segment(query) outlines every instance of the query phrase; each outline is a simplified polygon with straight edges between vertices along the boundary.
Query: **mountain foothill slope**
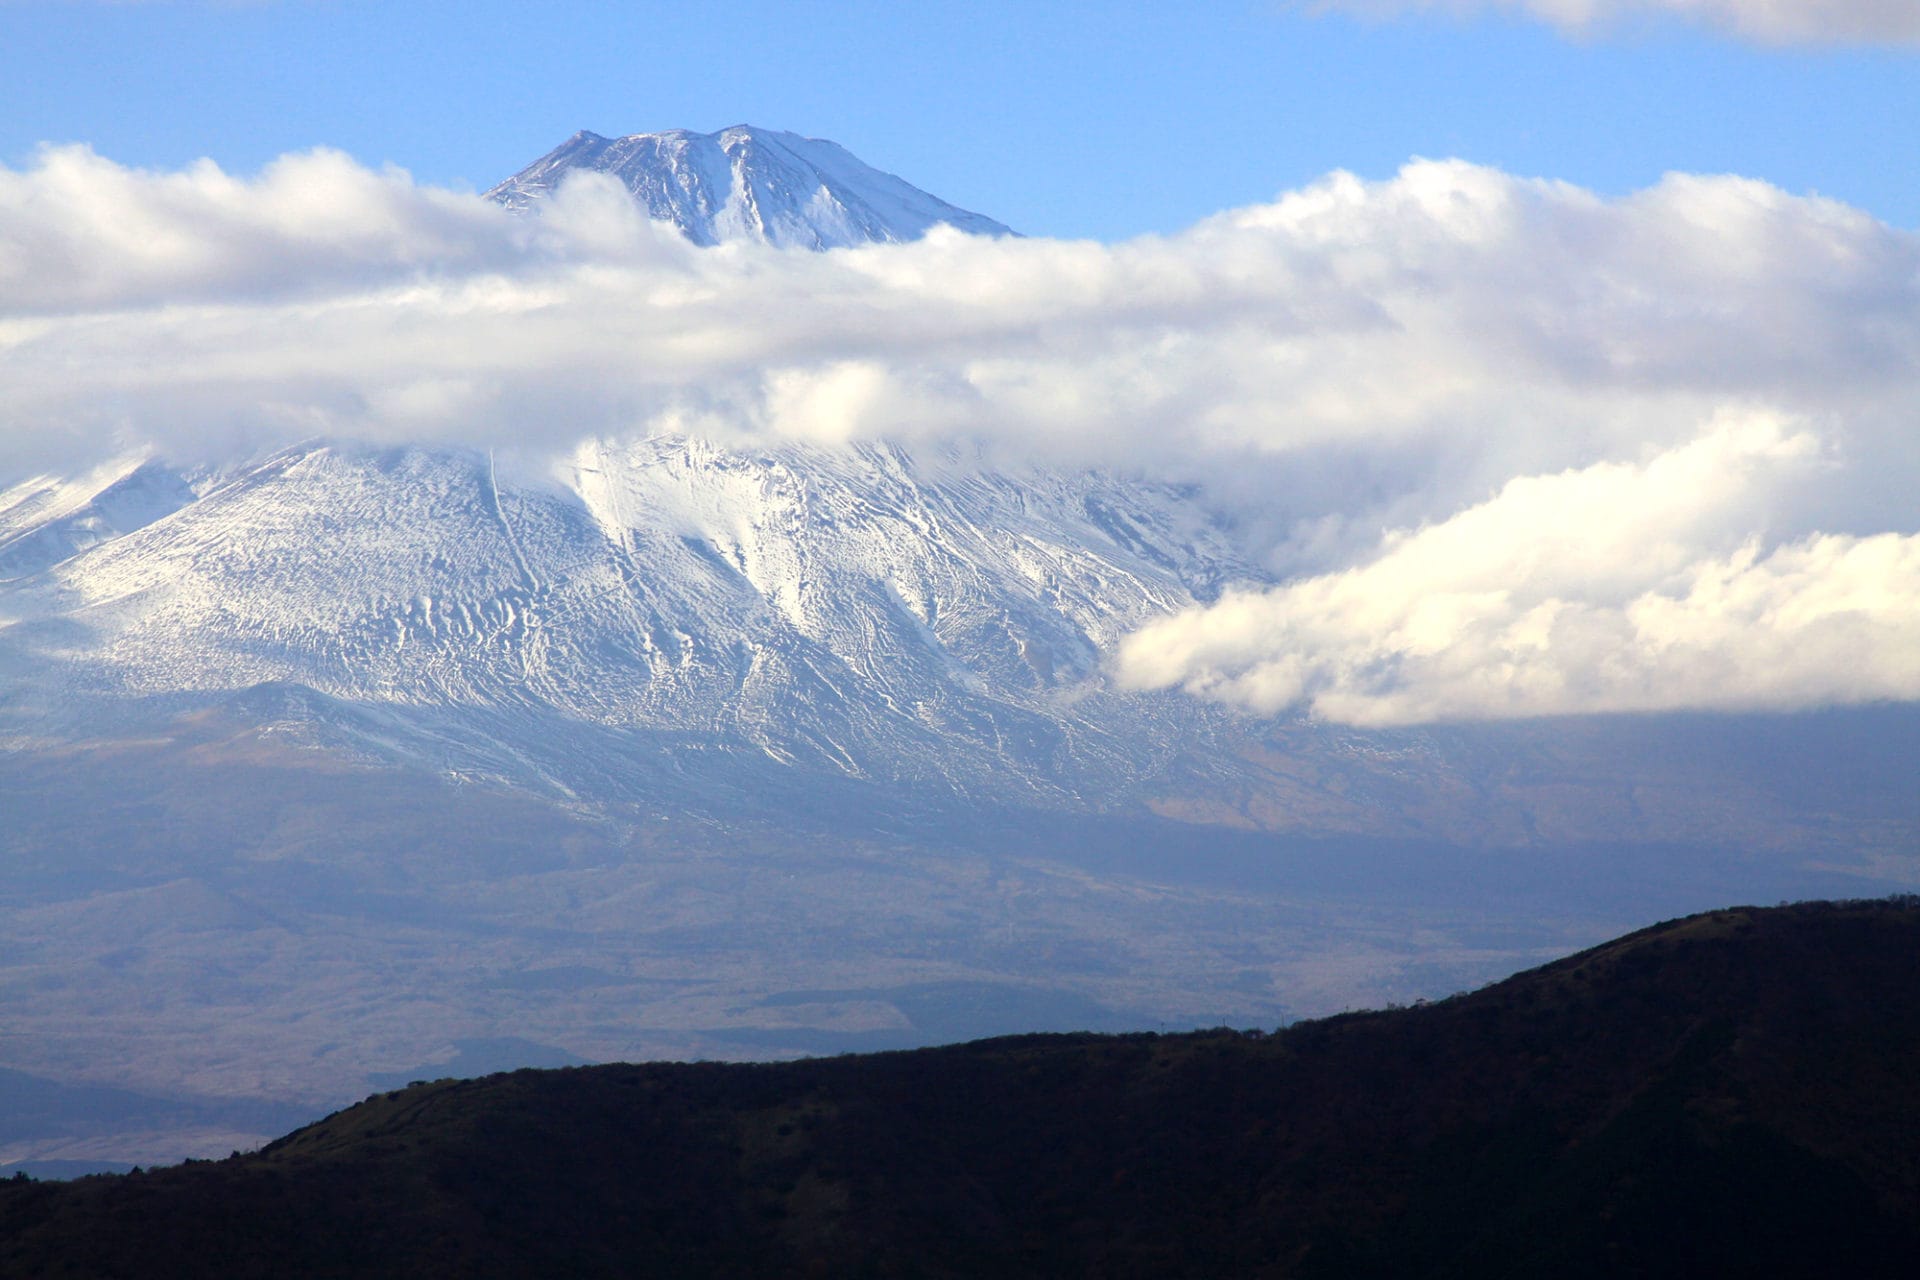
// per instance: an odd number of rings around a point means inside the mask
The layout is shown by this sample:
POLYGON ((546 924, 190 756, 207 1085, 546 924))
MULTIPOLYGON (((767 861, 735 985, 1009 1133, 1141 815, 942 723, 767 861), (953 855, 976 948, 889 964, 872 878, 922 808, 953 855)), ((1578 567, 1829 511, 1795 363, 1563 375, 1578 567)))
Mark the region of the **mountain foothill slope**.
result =
POLYGON ((1667 923, 1443 1003, 1298 1024, 1276 1033, 1023 1037, 911 1052, 772 1065, 662 1064, 519 1072, 382 1093, 246 1156, 69 1184, 0 1183, 0 1275, 197 1274, 214 1257, 226 1275, 687 1275, 1055 1276, 1906 1275, 1920 1238, 1920 908, 1912 900, 1727 910, 1667 923))

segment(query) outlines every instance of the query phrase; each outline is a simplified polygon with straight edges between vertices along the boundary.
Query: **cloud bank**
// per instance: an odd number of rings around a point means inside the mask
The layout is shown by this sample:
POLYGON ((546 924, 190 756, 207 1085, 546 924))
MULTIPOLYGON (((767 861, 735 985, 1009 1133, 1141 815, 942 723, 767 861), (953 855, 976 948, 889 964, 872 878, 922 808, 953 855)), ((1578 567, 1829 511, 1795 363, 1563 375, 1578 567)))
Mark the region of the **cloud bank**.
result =
POLYGON ((166 174, 125 169, 82 148, 56 148, 0 179, 0 479, 144 447, 192 460, 317 434, 566 452, 581 439, 678 430, 739 442, 884 438, 1001 462, 1130 468, 1202 486, 1276 582, 1146 630, 1114 657, 1116 678, 1137 687, 1179 687, 1265 712, 1294 706, 1359 723, 1679 706, 1782 706, 1920 695, 1913 683, 1914 495, 1920 481, 1920 238, 1844 206, 1739 178, 1678 175, 1620 200, 1457 162, 1416 161, 1385 182, 1342 174, 1171 235, 1115 244, 934 235, 919 243, 817 254, 738 244, 704 251, 648 221, 610 179, 578 177, 532 220, 326 151, 292 156, 247 179, 206 164, 166 174))
POLYGON ((1920 698, 1920 536, 1810 534, 1764 550, 1758 537, 1724 552, 1713 548, 1741 525, 1725 517, 1816 454, 1815 440, 1762 417, 1720 422, 1699 438, 1638 465, 1612 463, 1509 482, 1492 498, 1437 524, 1388 536, 1378 557, 1356 568, 1300 580, 1273 591, 1233 593, 1214 606, 1152 624, 1126 641, 1115 663, 1122 683, 1139 689, 1169 686, 1269 713, 1303 705, 1324 719, 1373 726, 1452 720, 1624 711, 1795 709, 1847 701, 1920 698))
POLYGON ((1467 15, 1489 11, 1519 12, 1576 35, 1590 35, 1635 17, 1675 17, 1692 21, 1765 45, 1886 44, 1900 46, 1920 45, 1920 7, 1908 0, 1310 0, 1309 8, 1316 12, 1345 11, 1378 18, 1412 12, 1441 12, 1467 15))

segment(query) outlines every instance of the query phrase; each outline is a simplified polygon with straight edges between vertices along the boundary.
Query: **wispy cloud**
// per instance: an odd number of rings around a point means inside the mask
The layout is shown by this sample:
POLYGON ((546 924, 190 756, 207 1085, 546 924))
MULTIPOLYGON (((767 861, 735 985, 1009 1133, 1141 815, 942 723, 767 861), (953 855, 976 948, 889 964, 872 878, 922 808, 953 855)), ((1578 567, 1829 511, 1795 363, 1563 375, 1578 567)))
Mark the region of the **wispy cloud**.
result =
POLYGON ((1580 36, 1604 33, 1633 18, 1674 17, 1696 22, 1757 43, 1772 45, 1883 44, 1902 46, 1920 45, 1920 6, 1909 0, 1303 0, 1303 7, 1317 12, 1344 11, 1377 18, 1424 11, 1469 15, 1487 12, 1519 12, 1580 36))
POLYGON ((118 448, 151 446, 181 456, 311 434, 567 449, 580 439, 673 429, 739 440, 887 438, 1067 464, 1132 468, 1201 484, 1282 583, 1144 632, 1115 658, 1119 676, 1266 709, 1298 705, 1341 720, 1385 721, 1661 706, 1776 706, 1912 695, 1915 493, 1920 480, 1920 238, 1842 205, 1735 178, 1676 175, 1620 200, 1455 162, 1416 162, 1382 183, 1341 175, 1170 235, 1114 245, 937 234, 918 244, 816 254, 739 245, 701 251, 646 219, 610 179, 580 177, 533 220, 326 152, 294 156, 244 180, 208 166, 143 173, 67 147, 0 181, 0 470, 76 465, 118 448))

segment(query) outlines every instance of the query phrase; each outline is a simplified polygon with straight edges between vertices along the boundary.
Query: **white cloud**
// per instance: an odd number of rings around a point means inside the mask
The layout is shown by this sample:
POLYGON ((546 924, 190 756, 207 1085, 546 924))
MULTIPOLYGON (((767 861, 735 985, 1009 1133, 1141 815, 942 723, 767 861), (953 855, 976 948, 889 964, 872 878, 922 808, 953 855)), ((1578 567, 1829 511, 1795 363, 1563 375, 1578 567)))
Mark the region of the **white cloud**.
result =
POLYGON ((1906 45, 1920 44, 1920 7, 1911 0, 1307 0, 1306 7, 1317 12, 1344 11, 1379 17, 1403 13, 1434 11, 1465 15, 1489 11, 1516 11, 1579 35, 1591 34, 1632 18, 1655 16, 1676 17, 1711 26, 1755 42, 1773 45, 1856 43, 1906 45))
POLYGON ((1553 475, 1515 478, 1491 499, 1435 525, 1390 535, 1369 563, 1262 592, 1238 592, 1215 604, 1152 624, 1125 642, 1114 665, 1123 686, 1171 687, 1270 713, 1304 705, 1325 719, 1368 725, 1595 712, 1802 707, 1869 700, 1920 698, 1920 537, 1809 535, 1764 550, 1757 535, 1722 551, 1729 534, 1764 516, 1764 492, 1818 461, 1813 438, 1759 417, 1721 421, 1697 439, 1637 465, 1606 463, 1553 475))
MULTIPOLYGON (((576 179, 534 220, 324 152, 290 157, 244 180, 206 163, 178 173, 143 173, 67 147, 0 179, 0 473, 82 464, 134 443, 185 457, 314 433, 568 450, 579 439, 666 428, 827 441, 882 436, 1200 481, 1286 587, 1172 623, 1129 646, 1119 668, 1138 683, 1176 684, 1266 708, 1305 699, 1330 717, 1389 720, 1655 705, 1686 692, 1666 678, 1788 634, 1757 625, 1710 642, 1709 597, 1760 601, 1826 565, 1834 576, 1883 574, 1897 598, 1920 466, 1920 238, 1844 206, 1737 178, 1678 175, 1621 200, 1455 162, 1416 162, 1382 183, 1342 174, 1181 232, 1114 245, 937 234, 917 244, 818 254, 741 245, 703 251, 646 220, 608 178, 576 179), (1575 652, 1663 619, 1696 639, 1648 647, 1603 680, 1575 652), (1467 678, 1476 654, 1511 652, 1514 675, 1467 678), (1361 644, 1356 617, 1397 638, 1361 644), (1269 652, 1249 638, 1262 629, 1288 637, 1269 652)), ((1899 668, 1861 658, 1829 689, 1808 678, 1697 680, 1696 706, 1887 696, 1899 668)), ((1780 642, 1815 653, 1810 631, 1780 642)))

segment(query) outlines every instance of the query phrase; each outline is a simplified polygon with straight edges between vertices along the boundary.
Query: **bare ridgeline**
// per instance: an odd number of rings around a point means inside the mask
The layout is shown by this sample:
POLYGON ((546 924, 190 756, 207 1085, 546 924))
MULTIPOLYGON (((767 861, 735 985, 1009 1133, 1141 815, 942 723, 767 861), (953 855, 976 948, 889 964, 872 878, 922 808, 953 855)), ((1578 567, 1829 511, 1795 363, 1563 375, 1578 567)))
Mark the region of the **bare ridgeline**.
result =
POLYGON ((9 1276, 874 1276, 1908 1276, 1920 1232, 1920 898, 1721 911, 1656 926, 1468 995, 1397 1011, 1337 1016, 1276 1032, 1027 1036, 948 1048, 771 1065, 665 1064, 534 1071, 416 1085, 376 1096, 245 1157, 66 1184, 0 1183, 0 1273, 9 1276))

